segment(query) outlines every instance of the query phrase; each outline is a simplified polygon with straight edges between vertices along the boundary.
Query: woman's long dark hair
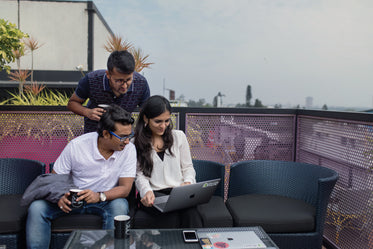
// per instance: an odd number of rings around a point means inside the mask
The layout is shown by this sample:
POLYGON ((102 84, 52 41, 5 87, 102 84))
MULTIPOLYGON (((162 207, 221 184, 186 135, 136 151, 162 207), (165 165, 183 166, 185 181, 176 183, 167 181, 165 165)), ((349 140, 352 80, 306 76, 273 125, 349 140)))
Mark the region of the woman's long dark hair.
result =
MULTIPOLYGON (((156 95, 151 97, 146 101, 142 107, 136 124, 135 131, 135 136, 134 143, 136 147, 138 164, 144 175, 150 177, 153 169, 153 161, 151 157, 152 147, 152 132, 150 128, 146 124, 144 120, 144 116, 148 119, 152 119, 158 116, 167 111, 172 113, 171 106, 168 100, 162 96, 156 95)), ((169 125, 162 136, 164 144, 163 148, 159 148, 163 151, 168 150, 171 155, 173 155, 171 148, 173 144, 172 128, 173 128, 171 120, 169 125)))

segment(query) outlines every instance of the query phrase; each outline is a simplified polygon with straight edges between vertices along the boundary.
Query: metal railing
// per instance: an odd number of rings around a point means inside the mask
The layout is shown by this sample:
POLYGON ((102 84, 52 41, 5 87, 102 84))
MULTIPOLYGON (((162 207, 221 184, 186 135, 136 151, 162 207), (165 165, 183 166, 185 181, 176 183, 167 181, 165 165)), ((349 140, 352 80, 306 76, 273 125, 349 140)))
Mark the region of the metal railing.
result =
MULTIPOLYGON (((176 128, 184 130, 187 136, 193 158, 197 159, 217 161, 226 165, 227 173, 232 163, 242 160, 262 159, 307 162, 334 169, 341 175, 336 185, 329 205, 324 234, 327 244, 335 248, 370 248, 369 239, 373 240, 373 172, 373 114, 341 112, 282 109, 220 108, 180 108, 174 108, 172 117, 176 128)), ((54 161, 67 143, 73 138, 83 133, 83 118, 70 112, 64 107, 38 107, 0 106, 0 157, 14 157, 38 160, 48 164, 54 161)), ((138 113, 134 113, 135 119, 138 113)))

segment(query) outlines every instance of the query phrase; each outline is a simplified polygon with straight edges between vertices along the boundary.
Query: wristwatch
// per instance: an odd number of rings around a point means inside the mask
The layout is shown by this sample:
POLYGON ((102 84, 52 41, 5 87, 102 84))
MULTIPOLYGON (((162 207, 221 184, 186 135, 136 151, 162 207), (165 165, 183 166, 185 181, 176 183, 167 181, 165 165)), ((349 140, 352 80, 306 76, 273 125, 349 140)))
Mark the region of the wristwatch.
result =
POLYGON ((104 192, 99 192, 100 201, 102 202, 106 201, 107 198, 104 192))

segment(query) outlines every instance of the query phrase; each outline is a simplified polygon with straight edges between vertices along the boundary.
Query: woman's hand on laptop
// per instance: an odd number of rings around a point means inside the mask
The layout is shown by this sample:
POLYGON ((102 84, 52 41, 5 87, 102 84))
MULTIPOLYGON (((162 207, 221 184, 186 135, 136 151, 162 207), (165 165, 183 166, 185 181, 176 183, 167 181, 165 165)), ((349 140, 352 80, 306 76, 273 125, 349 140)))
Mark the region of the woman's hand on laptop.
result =
POLYGON ((148 191, 145 195, 141 200, 141 202, 144 206, 149 207, 151 207, 154 203, 155 197, 153 191, 148 191))
POLYGON ((190 182, 184 182, 180 185, 182 186, 186 185, 190 185, 192 183, 190 182))

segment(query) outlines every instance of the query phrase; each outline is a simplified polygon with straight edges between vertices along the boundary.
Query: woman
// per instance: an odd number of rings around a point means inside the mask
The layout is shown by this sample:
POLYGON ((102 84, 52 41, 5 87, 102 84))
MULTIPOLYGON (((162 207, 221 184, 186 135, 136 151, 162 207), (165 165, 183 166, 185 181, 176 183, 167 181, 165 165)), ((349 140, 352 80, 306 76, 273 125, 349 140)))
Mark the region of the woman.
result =
POLYGON ((181 130, 173 130, 171 119, 171 107, 169 101, 165 98, 161 96, 152 96, 143 105, 136 125, 134 143, 137 150, 137 157, 138 163, 136 181, 136 186, 139 192, 141 200, 140 208, 145 211, 148 217, 150 227, 202 227, 202 223, 201 218, 195 207, 163 214, 153 207, 155 197, 169 193, 173 187, 195 183, 195 171, 193 167, 192 160, 186 136, 181 130), (166 224, 168 220, 178 221, 179 224, 166 224))

